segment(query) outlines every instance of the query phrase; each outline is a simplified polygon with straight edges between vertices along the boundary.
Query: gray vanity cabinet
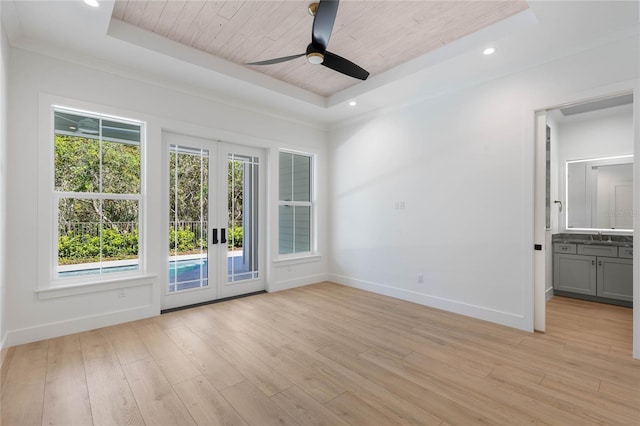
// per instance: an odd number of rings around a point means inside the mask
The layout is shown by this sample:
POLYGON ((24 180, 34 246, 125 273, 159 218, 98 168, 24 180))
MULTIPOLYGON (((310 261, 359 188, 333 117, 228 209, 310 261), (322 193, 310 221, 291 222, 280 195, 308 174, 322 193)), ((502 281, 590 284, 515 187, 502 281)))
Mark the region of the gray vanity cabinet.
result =
POLYGON ((598 244, 586 244, 554 243, 553 285, 555 294, 596 300, 620 303, 632 302, 633 273, 632 254, 632 248, 598 244))
POLYGON ((611 258, 599 258, 597 260, 597 296, 628 301, 633 301, 632 292, 633 266, 631 259, 611 258))
POLYGON ((553 281, 554 289, 557 290, 595 296, 597 289, 596 257, 571 254, 557 253, 554 256, 553 281))

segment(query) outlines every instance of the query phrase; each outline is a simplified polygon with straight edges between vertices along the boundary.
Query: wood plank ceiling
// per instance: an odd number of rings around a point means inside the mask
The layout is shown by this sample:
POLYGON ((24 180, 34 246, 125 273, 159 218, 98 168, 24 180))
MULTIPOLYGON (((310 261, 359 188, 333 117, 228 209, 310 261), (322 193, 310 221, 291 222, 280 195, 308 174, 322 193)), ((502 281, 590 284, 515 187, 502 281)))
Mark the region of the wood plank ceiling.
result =
MULTIPOLYGON (((186 45, 238 64, 303 53, 310 41, 313 18, 307 11, 308 1, 289 0, 281 1, 200 1, 116 0, 112 17, 186 45)), ((366 69, 374 76, 493 24, 528 8, 525 0, 471 1, 450 0, 440 1, 367 1, 347 0, 341 2, 328 50, 344 57, 366 69)), ((250 67, 275 78, 323 96, 329 96, 361 82, 321 66, 311 65, 302 57, 291 61, 275 65, 250 67)))

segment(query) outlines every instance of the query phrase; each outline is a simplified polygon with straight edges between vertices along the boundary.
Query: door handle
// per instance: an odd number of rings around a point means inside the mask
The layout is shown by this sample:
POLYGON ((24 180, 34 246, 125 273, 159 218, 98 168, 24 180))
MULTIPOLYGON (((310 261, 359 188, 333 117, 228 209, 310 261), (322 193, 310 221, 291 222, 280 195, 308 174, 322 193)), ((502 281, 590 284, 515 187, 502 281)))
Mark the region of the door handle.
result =
POLYGON ((221 238, 220 242, 223 244, 227 243, 226 234, 226 229, 224 228, 222 228, 220 229, 221 233, 221 238))
POLYGON ((217 228, 213 228, 212 231, 212 244, 217 244, 219 243, 218 238, 218 232, 217 228))

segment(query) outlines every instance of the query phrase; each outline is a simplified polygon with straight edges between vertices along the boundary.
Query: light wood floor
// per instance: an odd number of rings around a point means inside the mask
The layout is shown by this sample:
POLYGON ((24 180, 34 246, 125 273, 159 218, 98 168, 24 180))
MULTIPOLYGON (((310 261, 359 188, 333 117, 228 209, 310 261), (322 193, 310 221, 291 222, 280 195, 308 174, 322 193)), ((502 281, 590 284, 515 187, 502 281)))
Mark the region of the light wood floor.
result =
POLYGON ((240 299, 172 313, 149 319, 10 348, 2 372, 2 424, 122 425, 129 424, 166 425, 208 424, 301 425, 489 424, 493 425, 546 424, 573 425, 605 424, 640 425, 640 361, 631 359, 632 309, 554 297, 547 305, 548 333, 532 334, 329 283, 324 283, 291 290, 240 299))

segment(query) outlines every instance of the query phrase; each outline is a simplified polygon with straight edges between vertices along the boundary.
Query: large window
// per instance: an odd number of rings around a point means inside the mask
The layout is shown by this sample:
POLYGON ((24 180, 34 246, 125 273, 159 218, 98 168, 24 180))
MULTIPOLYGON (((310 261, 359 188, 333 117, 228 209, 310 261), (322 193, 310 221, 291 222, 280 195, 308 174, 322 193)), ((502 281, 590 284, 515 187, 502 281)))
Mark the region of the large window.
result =
POLYGON ((313 213, 312 168, 312 156, 287 152, 280 152, 279 157, 279 255, 292 255, 311 252, 313 247, 312 234, 313 213))
POLYGON ((144 129, 140 122, 55 107, 54 112, 54 181, 53 196, 57 227, 57 236, 54 242, 54 279, 65 279, 82 276, 135 271, 140 269, 140 227, 142 196, 141 191, 141 145, 144 129))

